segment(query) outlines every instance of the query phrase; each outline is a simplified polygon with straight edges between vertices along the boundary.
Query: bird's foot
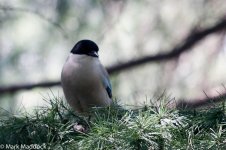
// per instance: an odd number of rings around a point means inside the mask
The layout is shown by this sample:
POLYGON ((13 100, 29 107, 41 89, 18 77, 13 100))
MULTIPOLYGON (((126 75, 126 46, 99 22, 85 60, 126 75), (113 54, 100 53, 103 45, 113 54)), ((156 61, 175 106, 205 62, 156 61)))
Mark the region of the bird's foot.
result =
POLYGON ((87 128, 84 126, 77 123, 76 122, 73 126, 73 130, 76 132, 82 133, 86 133, 87 132, 87 128))

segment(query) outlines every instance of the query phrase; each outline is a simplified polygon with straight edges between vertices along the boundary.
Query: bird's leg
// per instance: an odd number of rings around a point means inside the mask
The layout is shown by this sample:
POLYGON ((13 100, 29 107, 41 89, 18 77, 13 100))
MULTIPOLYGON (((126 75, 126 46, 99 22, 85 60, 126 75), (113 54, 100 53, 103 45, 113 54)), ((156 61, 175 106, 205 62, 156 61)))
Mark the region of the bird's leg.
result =
POLYGON ((73 126, 73 130, 77 132, 84 133, 86 133, 90 127, 90 125, 91 115, 88 115, 87 121, 85 118, 84 120, 87 125, 83 125, 79 123, 76 122, 73 126))
POLYGON ((77 132, 84 133, 86 132, 86 130, 84 126, 80 124, 76 123, 73 125, 73 130, 77 132))

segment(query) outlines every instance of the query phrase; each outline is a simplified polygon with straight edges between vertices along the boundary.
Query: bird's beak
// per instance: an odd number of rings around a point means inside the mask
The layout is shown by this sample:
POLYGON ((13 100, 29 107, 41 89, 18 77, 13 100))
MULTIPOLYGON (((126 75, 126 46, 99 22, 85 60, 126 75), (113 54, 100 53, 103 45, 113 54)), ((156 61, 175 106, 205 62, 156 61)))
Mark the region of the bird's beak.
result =
POLYGON ((94 55, 98 57, 99 56, 97 52, 95 50, 94 55))
POLYGON ((89 56, 98 57, 99 56, 97 52, 95 51, 91 51, 93 52, 88 53, 89 56))

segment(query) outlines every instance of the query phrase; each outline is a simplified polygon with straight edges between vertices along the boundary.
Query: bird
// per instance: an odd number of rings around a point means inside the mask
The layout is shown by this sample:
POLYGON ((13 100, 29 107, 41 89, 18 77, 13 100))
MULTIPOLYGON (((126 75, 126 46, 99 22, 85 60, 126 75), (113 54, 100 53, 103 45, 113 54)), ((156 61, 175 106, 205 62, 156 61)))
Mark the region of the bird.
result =
POLYGON ((101 107, 110 106, 112 103, 112 88, 108 73, 101 63, 99 59, 98 53, 99 49, 96 43, 88 39, 84 39, 77 42, 72 49, 63 67, 61 74, 61 83, 65 97, 70 106, 77 112, 85 114, 89 112, 92 107, 101 107))

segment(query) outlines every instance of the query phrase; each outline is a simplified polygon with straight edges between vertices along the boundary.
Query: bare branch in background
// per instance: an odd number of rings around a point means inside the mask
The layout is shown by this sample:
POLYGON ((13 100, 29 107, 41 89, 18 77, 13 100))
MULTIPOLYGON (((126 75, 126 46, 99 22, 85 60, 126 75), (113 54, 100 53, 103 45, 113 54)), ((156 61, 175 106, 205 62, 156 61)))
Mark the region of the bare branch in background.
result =
POLYGON ((21 84, 15 85, 4 87, 0 87, 0 95, 5 94, 11 94, 21 90, 30 90, 34 88, 40 88, 38 87, 45 88, 46 88, 54 86, 58 86, 62 83, 59 82, 61 81, 51 82, 46 81, 46 82, 35 83, 27 84, 21 84))
POLYGON ((218 102, 225 101, 226 99, 226 93, 222 94, 219 94, 219 96, 211 97, 209 96, 203 99, 196 99, 186 100, 182 99, 184 100, 179 100, 179 101, 176 105, 177 108, 195 108, 203 106, 213 105, 218 102))
MULTIPOLYGON (((109 74, 112 74, 127 70, 149 62, 155 63, 158 62, 162 62, 179 57, 184 52, 188 51, 200 41, 204 39, 207 36, 214 33, 225 30, 226 28, 226 18, 224 18, 214 25, 201 30, 190 33, 187 38, 172 49, 167 51, 163 53, 163 52, 153 56, 153 55, 142 57, 142 58, 123 63, 115 65, 112 66, 107 68, 109 74)), ((0 95, 3 94, 8 93, 12 93, 16 92, 20 90, 25 90, 40 87, 44 88, 54 86, 58 86, 60 85, 60 81, 57 81, 53 82, 43 82, 35 84, 30 84, 16 85, 5 87, 0 87, 0 95)), ((208 103, 209 103, 210 100, 214 102, 222 100, 222 98, 226 98, 226 94, 224 94, 217 97, 204 99, 202 100, 196 100, 188 102, 189 101, 184 101, 177 105, 179 106, 189 106, 193 107, 202 105, 208 103)))
MULTIPOLYGON (((164 53, 160 53, 156 55, 154 55, 146 56, 136 60, 132 60, 128 62, 123 63, 111 66, 112 67, 107 67, 107 71, 108 71, 110 75, 116 73, 127 70, 128 69, 139 66, 140 65, 151 62, 153 63, 166 61, 178 57, 184 52, 191 50, 191 48, 201 40, 205 38, 207 35, 215 33, 226 29, 226 18, 225 18, 220 21, 214 25, 210 27, 197 31, 194 33, 190 33, 188 37, 184 42, 182 42, 172 49, 164 53)), ((14 85, 7 87, 0 87, 0 94, 7 93, 12 93, 21 90, 30 89, 38 87, 45 87, 58 86, 60 85, 60 81, 55 81, 53 82, 41 82, 36 84, 32 84, 14 85)))
POLYGON ((45 21, 49 23, 55 27, 63 36, 64 38, 68 39, 68 36, 66 32, 61 25, 56 22, 55 23, 52 19, 48 18, 42 14, 40 12, 29 9, 17 7, 5 6, 0 5, 0 10, 5 11, 15 11, 25 13, 29 13, 39 17, 40 18, 45 21))
POLYGON ((119 64, 108 68, 109 73, 114 73, 126 70, 136 66, 141 65, 145 63, 156 62, 161 62, 165 61, 178 57, 184 52, 191 50, 191 48, 201 40, 205 38, 207 35, 224 30, 226 29, 226 18, 223 19, 211 27, 194 32, 190 33, 187 38, 172 49, 171 50, 167 50, 167 52, 160 53, 156 55, 145 56, 145 57, 135 60, 130 61, 126 63, 119 64))

